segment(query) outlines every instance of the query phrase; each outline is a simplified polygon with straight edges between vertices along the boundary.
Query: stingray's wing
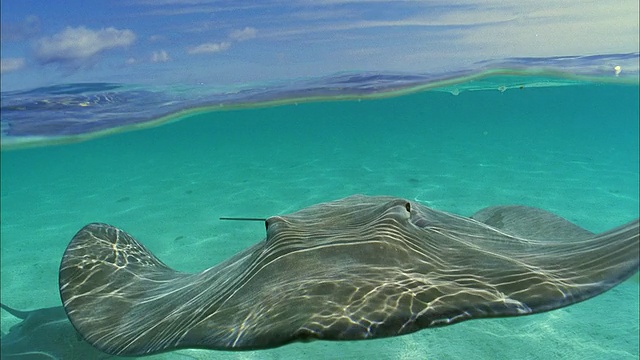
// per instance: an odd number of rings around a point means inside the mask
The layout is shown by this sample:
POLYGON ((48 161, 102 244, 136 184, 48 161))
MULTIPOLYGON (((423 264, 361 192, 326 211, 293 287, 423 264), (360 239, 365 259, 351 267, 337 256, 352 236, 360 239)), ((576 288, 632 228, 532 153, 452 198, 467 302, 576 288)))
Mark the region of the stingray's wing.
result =
POLYGON ((302 339, 348 340, 400 335, 429 327, 453 324, 467 319, 524 315, 563 307, 602 293, 638 271, 639 220, 598 235, 568 233, 570 241, 554 236, 548 240, 523 237, 528 217, 520 217, 525 226, 512 219, 511 229, 521 229, 517 234, 471 219, 440 212, 400 199, 357 196, 311 207, 290 215, 268 219, 266 239, 221 264, 197 274, 178 273, 167 267, 124 231, 102 224, 90 224, 78 232, 67 248, 60 268, 60 290, 64 305, 74 326, 93 345, 109 353, 128 355, 146 354, 186 347, 235 350, 269 348, 302 339))

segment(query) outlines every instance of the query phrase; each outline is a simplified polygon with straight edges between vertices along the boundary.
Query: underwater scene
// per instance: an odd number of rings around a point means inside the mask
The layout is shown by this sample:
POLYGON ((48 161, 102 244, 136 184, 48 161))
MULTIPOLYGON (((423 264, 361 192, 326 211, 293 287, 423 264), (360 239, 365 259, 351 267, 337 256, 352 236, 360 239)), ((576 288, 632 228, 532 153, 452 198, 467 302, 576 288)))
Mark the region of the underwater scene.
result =
MULTIPOLYGON (((57 271, 67 243, 84 224, 97 221, 117 225, 141 241, 149 250, 170 267, 183 272, 197 272, 221 262, 264 239, 264 223, 219 220, 220 217, 265 217, 287 214, 312 205, 356 194, 397 196, 439 210, 467 216, 489 205, 519 204, 546 209, 592 232, 603 232, 638 217, 638 86, 605 82, 569 81, 558 78, 489 76, 480 82, 488 88, 474 89, 475 79, 458 85, 463 91, 418 90, 376 98, 358 97, 287 101, 257 107, 250 103, 226 110, 218 107, 194 109, 159 125, 136 131, 120 131, 100 137, 84 130, 101 126, 100 113, 149 96, 138 90, 119 95, 117 85, 98 84, 65 86, 8 96, 19 98, 23 103, 2 106, 8 139, 26 138, 32 147, 10 150, 21 141, 8 140, 2 153, 2 302, 20 310, 60 306, 57 271), (20 118, 13 127, 12 116, 46 117, 52 126, 32 127, 20 118), (44 132, 68 137, 69 145, 47 145, 44 132), (80 115, 72 124, 55 118, 63 111, 80 115), (82 122, 80 112, 86 111, 95 122, 82 122)), ((593 358, 632 359, 638 356, 638 275, 592 300, 551 312, 526 317, 472 321, 449 327, 429 329, 403 336, 367 341, 296 343, 275 349, 241 352, 185 350, 155 356, 159 358, 365 358, 593 358)), ((3 311, 4 333, 20 320, 3 311)))
MULTIPOLYGON (((639 359, 639 319, 640 111, 639 52, 590 52, 586 55, 520 56, 485 56, 462 65, 411 68, 336 66, 312 74, 292 65, 295 76, 285 76, 280 63, 272 77, 223 82, 175 80, 150 80, 98 72, 101 50, 67 59, 49 47, 74 29, 42 39, 26 30, 33 17, 10 29, 3 16, 3 48, 12 41, 33 39, 35 60, 19 60, 8 45, 11 60, 3 55, 1 110, 1 350, 3 359, 109 359, 113 358, 184 359, 639 359), (42 78, 36 67, 53 65, 65 74, 42 78)), ((188 55, 223 54, 260 38, 260 26, 230 33, 229 42, 188 47, 188 55)), ((165 1, 189 13, 205 13, 214 2, 165 1)), ((172 57, 158 52, 153 63, 170 66, 172 57)), ((346 15, 350 2, 335 1, 338 10, 346 15)), ((129 65, 152 66, 134 58, 129 65)), ((126 42, 128 32, 113 38, 126 42)), ((66 55, 80 49, 68 46, 66 55)))

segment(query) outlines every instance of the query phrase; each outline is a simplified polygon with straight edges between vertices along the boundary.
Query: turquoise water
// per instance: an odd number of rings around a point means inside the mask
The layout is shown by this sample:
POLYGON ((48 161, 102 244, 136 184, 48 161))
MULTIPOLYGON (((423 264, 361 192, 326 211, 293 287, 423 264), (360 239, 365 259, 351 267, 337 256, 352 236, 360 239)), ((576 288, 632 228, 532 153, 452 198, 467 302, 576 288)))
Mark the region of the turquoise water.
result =
MULTIPOLYGON (((168 265, 182 271, 200 271, 263 239, 263 224, 218 221, 219 216, 267 217, 354 194, 391 195, 416 200, 436 209, 467 215, 489 205, 522 204, 548 209, 592 231, 602 231, 639 217, 639 86, 584 82, 580 85, 463 92, 456 96, 443 91, 425 91, 380 99, 313 102, 223 111, 203 111, 163 126, 111 135, 79 143, 1 152, 2 302, 22 310, 60 305, 56 275, 63 251, 74 233, 88 222, 108 222, 130 232, 168 265)), ((263 351, 234 353, 197 350, 183 350, 155 358, 250 359, 306 358, 449 359, 465 358, 554 359, 638 359, 638 280, 637 276, 595 299, 553 312, 519 318, 472 321, 444 328, 427 330, 396 338, 355 342, 312 342, 263 351)), ((2 331, 6 332, 16 320, 3 311, 2 331)))

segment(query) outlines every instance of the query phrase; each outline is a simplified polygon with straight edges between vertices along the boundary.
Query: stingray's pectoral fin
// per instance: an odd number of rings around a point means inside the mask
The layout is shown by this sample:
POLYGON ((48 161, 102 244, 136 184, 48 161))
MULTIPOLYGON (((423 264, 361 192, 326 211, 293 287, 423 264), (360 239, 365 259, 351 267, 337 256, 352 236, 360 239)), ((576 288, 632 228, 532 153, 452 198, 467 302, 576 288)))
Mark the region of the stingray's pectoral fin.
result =
POLYGON ((126 232, 106 224, 92 223, 82 228, 74 237, 65 251, 60 268, 59 279, 60 292, 64 307, 70 320, 76 329, 88 342, 101 350, 111 354, 126 352, 138 353, 144 352, 121 340, 127 338, 137 340, 137 343, 154 341, 153 333, 148 330, 155 325, 149 319, 166 317, 167 307, 166 288, 177 284, 188 275, 174 271, 163 263, 126 232), (123 350, 126 346, 132 346, 128 351, 123 350))
POLYGON ((535 265, 534 270, 523 273, 522 281, 510 283, 498 281, 503 284, 505 293, 512 294, 512 298, 517 299, 528 305, 533 313, 551 310, 570 305, 596 296, 619 284, 632 276, 638 271, 639 263, 638 253, 640 250, 639 219, 600 234, 594 235, 582 240, 571 241, 538 242, 540 250, 535 253, 522 253, 522 260, 535 265))
POLYGON ((640 265, 640 259, 638 255, 640 251, 640 218, 636 220, 602 233, 582 242, 577 242, 566 246, 574 249, 571 255, 574 265, 573 271, 578 273, 591 281, 591 284, 599 283, 602 289, 599 293, 609 289, 637 273, 640 265))
POLYGON ((567 240, 578 239, 584 239, 594 234, 567 220, 557 215, 542 209, 525 206, 515 205, 513 206, 494 206, 483 209, 472 215, 472 218, 495 228, 501 229, 510 234, 531 239, 537 239, 541 240, 550 239, 563 239, 567 240))

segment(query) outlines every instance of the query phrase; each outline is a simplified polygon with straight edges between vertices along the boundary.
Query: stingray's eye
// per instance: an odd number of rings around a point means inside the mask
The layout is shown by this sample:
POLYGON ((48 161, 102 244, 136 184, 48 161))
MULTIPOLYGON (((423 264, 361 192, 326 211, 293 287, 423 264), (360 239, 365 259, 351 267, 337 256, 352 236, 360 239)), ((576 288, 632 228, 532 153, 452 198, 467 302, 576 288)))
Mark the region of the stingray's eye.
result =
POLYGON ((274 216, 267 218, 265 221, 265 228, 268 232, 269 228, 282 222, 282 218, 278 216, 274 216))
POLYGON ((405 207, 408 213, 409 212, 410 214, 411 210, 411 206, 409 202, 406 202, 405 205, 405 207))

